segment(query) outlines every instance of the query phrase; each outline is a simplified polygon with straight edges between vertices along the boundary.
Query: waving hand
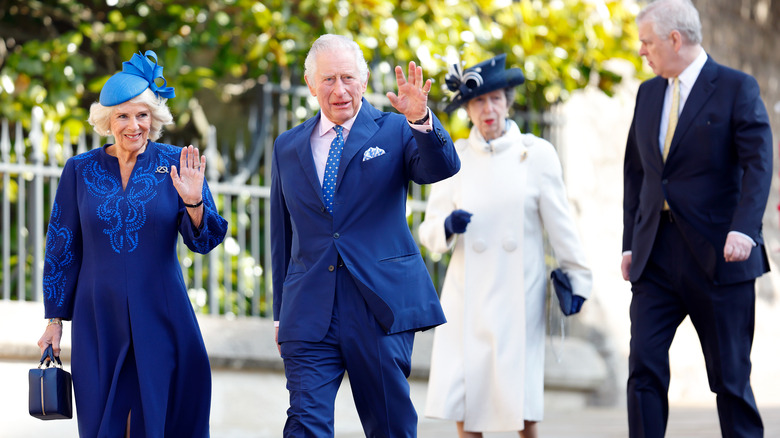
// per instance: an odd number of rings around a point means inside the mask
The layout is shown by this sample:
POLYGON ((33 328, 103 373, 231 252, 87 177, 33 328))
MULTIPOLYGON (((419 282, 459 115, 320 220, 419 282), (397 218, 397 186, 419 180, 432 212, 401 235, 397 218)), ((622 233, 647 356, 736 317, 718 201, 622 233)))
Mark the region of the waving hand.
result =
POLYGON ((422 67, 416 65, 414 61, 410 61, 408 71, 408 81, 404 74, 402 69, 399 65, 395 67, 396 76, 398 87, 398 94, 388 92, 387 96, 394 108, 400 113, 406 116, 407 120, 412 122, 424 118, 427 113, 427 97, 432 85, 430 79, 423 81, 422 67))

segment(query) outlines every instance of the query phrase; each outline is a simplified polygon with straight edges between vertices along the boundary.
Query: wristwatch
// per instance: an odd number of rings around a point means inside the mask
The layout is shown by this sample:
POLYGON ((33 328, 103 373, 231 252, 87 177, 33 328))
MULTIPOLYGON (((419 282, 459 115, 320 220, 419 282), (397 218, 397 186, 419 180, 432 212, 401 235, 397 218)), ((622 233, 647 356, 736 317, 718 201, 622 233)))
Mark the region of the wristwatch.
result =
POLYGON ((429 120, 430 115, 430 111, 426 109, 426 113, 424 117, 416 121, 412 122, 411 123, 415 125, 421 125, 425 123, 429 120))

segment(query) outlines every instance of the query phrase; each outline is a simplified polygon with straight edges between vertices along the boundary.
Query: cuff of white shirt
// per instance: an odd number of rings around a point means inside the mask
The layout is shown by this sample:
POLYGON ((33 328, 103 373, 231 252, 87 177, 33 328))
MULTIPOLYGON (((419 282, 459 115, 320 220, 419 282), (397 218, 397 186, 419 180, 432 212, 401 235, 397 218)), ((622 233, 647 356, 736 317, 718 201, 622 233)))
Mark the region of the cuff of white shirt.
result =
POLYGON ((278 328, 280 323, 277 319, 275 322, 274 320, 274 325, 277 329, 278 328))
POLYGON ((626 251, 625 251, 621 254, 624 256, 633 254, 632 253, 632 251, 630 250, 626 251))
POLYGON ((748 240, 754 248, 755 247, 757 246, 757 244, 752 238, 745 234, 738 231, 731 231, 727 234, 736 234, 742 236, 748 240))

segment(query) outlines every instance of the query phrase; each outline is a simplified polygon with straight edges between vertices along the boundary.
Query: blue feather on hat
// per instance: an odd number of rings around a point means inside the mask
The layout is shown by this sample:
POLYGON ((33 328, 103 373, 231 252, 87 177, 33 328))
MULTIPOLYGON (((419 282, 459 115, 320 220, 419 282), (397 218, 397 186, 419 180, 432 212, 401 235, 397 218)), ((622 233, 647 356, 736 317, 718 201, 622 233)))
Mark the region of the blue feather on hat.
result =
POLYGON ((154 51, 148 50, 143 55, 134 53, 130 60, 123 63, 123 70, 113 75, 102 88, 99 99, 99 103, 104 106, 114 106, 125 102, 139 95, 149 87, 159 97, 168 99, 175 97, 174 87, 167 87, 167 82, 163 76, 163 67, 157 64, 157 56, 154 51), (159 87, 155 81, 159 78, 163 80, 163 85, 159 87))

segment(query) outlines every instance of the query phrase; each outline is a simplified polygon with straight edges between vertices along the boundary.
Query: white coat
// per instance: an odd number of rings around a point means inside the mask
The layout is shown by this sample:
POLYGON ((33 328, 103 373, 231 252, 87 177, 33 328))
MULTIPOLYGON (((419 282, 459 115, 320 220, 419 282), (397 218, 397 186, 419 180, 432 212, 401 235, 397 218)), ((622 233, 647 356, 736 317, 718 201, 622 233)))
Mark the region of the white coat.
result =
POLYGON ((543 416, 545 316, 547 281, 543 233, 545 229, 559 266, 569 275, 575 294, 588 298, 592 280, 570 212, 557 153, 550 143, 531 134, 522 134, 514 122, 508 119, 506 134, 487 143, 476 128, 472 128, 469 138, 455 142, 462 165, 459 174, 431 186, 425 218, 419 229, 419 240, 433 253, 453 251, 442 290, 441 301, 448 322, 435 330, 425 416, 464 422, 464 430, 485 432, 523 430, 525 421, 541 421, 543 416), (474 213, 465 233, 445 238, 445 218, 456 208, 474 213))

